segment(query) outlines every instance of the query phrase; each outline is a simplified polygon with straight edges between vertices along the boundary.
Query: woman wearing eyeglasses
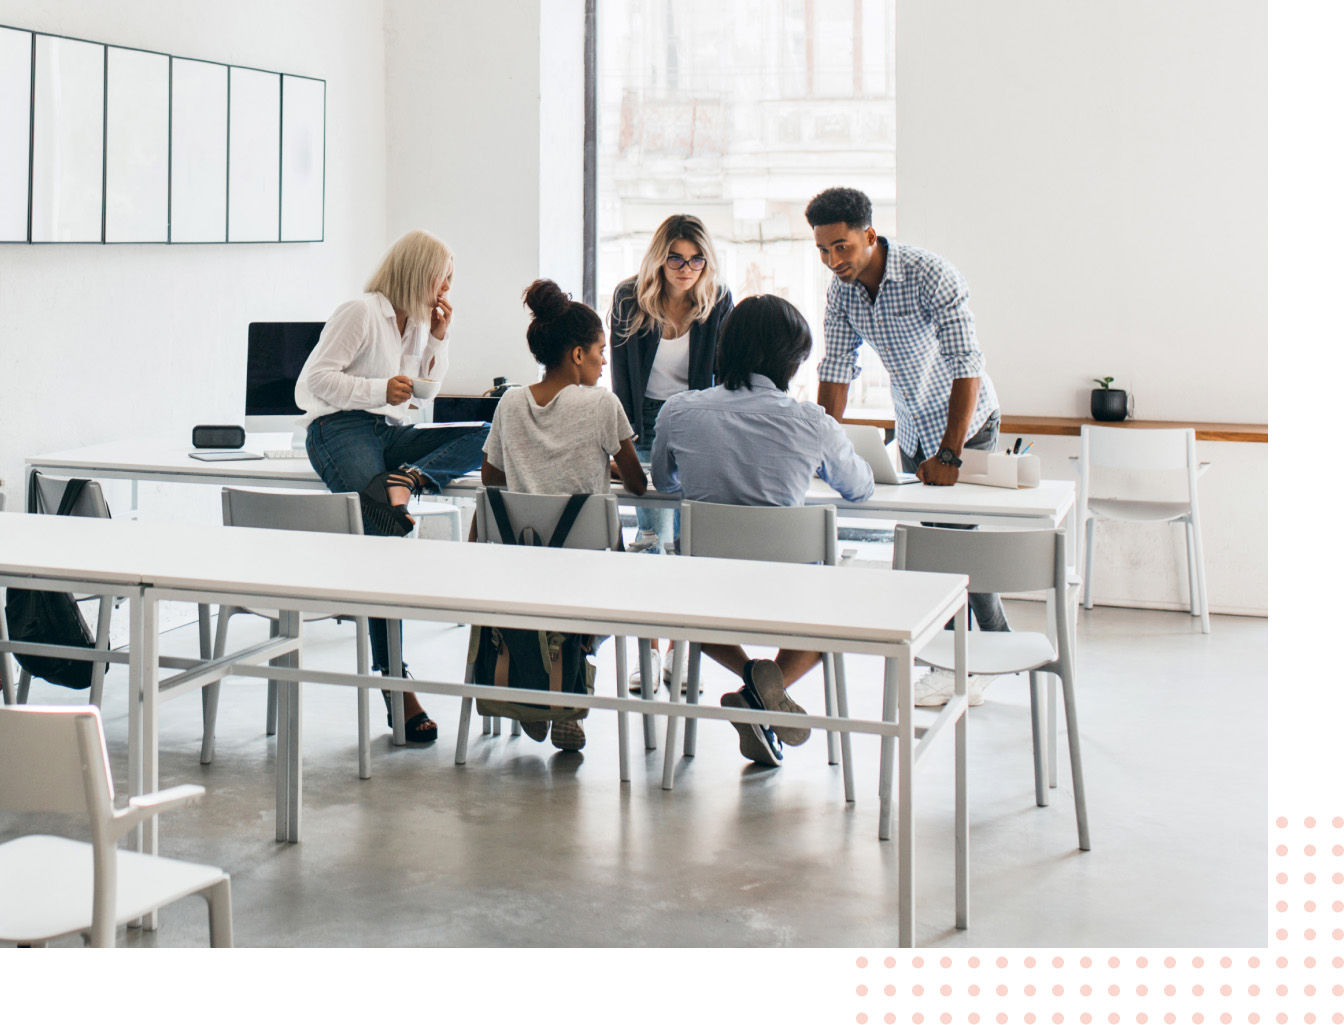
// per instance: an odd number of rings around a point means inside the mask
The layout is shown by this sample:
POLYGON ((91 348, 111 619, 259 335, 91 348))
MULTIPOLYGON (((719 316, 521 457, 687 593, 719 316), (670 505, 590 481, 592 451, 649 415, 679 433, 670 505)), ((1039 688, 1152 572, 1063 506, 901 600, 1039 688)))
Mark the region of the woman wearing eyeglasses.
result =
MULTIPOLYGON (((714 248, 704 224, 693 215, 680 214, 669 217, 658 227, 636 275, 620 283, 614 291, 610 320, 612 384, 636 435, 635 449, 642 462, 647 463, 654 443, 656 417, 665 400, 683 391, 713 387, 719 329, 734 305, 730 291, 720 282, 714 248)), ((680 517, 669 510, 637 508, 639 536, 628 550, 660 554, 664 544, 675 541, 680 517)))

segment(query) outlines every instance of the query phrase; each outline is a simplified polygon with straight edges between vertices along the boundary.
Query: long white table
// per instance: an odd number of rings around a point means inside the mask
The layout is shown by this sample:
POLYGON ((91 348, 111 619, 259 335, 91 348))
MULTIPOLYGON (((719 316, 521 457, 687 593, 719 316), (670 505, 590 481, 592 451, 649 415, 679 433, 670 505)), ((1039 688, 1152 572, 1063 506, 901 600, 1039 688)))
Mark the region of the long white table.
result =
MULTIPOLYGON (((351 686, 398 685, 396 680, 301 668, 301 612, 312 611, 706 642, 782 645, 820 651, 876 654, 886 659, 881 720, 788 715, 625 697, 545 694, 545 703, 613 709, 622 720, 630 712, 767 723, 771 721, 880 736, 879 837, 887 840, 897 810, 900 944, 914 944, 913 780, 915 764, 950 725, 955 735, 955 797, 956 925, 966 927, 969 902, 965 709, 965 576, 912 573, 846 573, 827 567, 696 559, 633 560, 615 553, 445 543, 415 547, 415 573, 406 573, 407 547, 398 539, 48 517, 0 513, 0 585, 125 594, 131 605, 130 698, 131 790, 141 794, 158 786, 158 710, 161 702, 234 673, 282 680, 277 780, 277 838, 298 842, 301 828, 301 681, 351 686), (216 660, 162 658, 158 650, 158 603, 167 600, 281 608, 281 636, 216 660), (916 743, 912 687, 913 656, 954 617, 958 654, 957 693, 916 743), (183 670, 160 679, 163 666, 183 670)), ((416 679, 416 691, 475 697, 499 696, 496 688, 440 679, 416 679)), ((142 847, 156 850, 157 826, 148 825, 142 847)), ((0 652, 32 649, 0 639, 0 652)))
MULTIPOLYGON (((836 505, 840 515, 912 522, 929 521, 1030 528, 1056 528, 1070 523, 1073 516, 1075 488, 1071 481, 1046 480, 1036 488, 1014 490, 969 484, 935 487, 919 484, 878 486, 869 501, 850 504, 824 483, 815 479, 805 502, 836 505)), ((189 457, 186 444, 162 439, 142 439, 100 444, 26 458, 27 469, 62 476, 79 476, 132 481, 134 506, 138 482, 206 484, 241 487, 266 487, 325 490, 325 486, 306 459, 271 459, 206 463, 189 457)), ((618 486, 614 488, 621 504, 675 505, 681 496, 650 491, 637 499, 618 486)), ((247 448, 255 452, 289 448, 289 435, 255 435, 248 438, 247 448)), ((454 483, 445 494, 471 498, 481 481, 474 474, 454 483)), ((1070 544, 1077 531, 1069 529, 1070 544)))

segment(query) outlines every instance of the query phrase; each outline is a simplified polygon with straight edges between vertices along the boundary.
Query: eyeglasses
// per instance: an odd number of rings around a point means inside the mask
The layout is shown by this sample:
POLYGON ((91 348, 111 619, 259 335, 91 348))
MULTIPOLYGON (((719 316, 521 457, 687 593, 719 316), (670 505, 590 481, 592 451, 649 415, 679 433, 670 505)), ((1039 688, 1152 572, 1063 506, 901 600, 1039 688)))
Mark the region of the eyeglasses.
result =
POLYGON ((706 258, 702 256, 695 256, 687 259, 675 253, 669 253, 665 260, 665 264, 667 268, 675 271, 687 266, 696 271, 702 270, 706 264, 706 258))

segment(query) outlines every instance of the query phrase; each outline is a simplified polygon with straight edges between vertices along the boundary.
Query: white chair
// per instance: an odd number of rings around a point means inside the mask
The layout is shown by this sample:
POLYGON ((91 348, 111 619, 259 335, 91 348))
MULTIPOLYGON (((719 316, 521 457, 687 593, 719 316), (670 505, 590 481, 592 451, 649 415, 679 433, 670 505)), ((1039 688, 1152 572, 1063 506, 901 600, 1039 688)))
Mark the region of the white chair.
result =
POLYGON ((1081 478, 1078 506, 1086 527, 1086 559, 1083 606, 1091 610, 1095 524, 1099 518, 1135 522, 1172 522, 1184 525, 1191 614, 1200 618, 1203 633, 1210 633, 1197 481, 1210 464, 1197 461, 1194 429, 1151 429, 1094 427, 1086 424, 1081 429, 1079 467, 1081 478), (1182 501, 1151 501, 1138 499, 1095 497, 1096 479, 1094 473, 1096 469, 1149 473, 1184 471, 1186 498, 1182 501))
MULTIPOLYGON (((33 472, 30 479, 32 512, 43 514, 55 514, 59 508, 69 480, 33 472)), ((111 519, 111 514, 100 485, 95 481, 87 481, 67 515, 94 518, 111 519)), ((115 599, 109 596, 90 596, 76 601, 99 600, 94 640, 95 650, 107 650, 109 646, 110 625, 115 599)), ((100 708, 106 670, 108 662, 92 662, 90 704, 100 708)), ((19 705, 27 704, 32 676, 27 670, 21 669, 16 698, 19 705)))
MULTIPOLYGON (((618 550, 622 544, 619 518, 615 496, 609 495, 590 495, 575 520, 563 544, 565 548, 592 550, 618 550)), ((526 533, 543 540, 552 537, 570 496, 536 495, 503 491, 501 495, 515 536, 520 538, 526 533)), ((478 542, 503 543, 503 538, 485 489, 476 492, 476 536, 478 542)), ((462 699, 456 753, 456 764, 465 764, 470 719, 473 703, 469 696, 462 699)), ((618 732, 620 780, 629 782, 628 713, 618 711, 618 732)), ((618 697, 628 697, 625 637, 614 637, 618 697)), ((650 645, 648 639, 639 639, 641 664, 646 674, 651 670, 650 645)), ((486 717, 485 732, 499 735, 498 717, 486 717)), ((645 716, 646 745, 652 749, 652 716, 645 716)), ((466 682, 472 682, 472 666, 466 666, 466 682)), ((514 720, 513 736, 521 735, 521 726, 514 720)))
MULTIPOLYGON (((754 507, 687 501, 681 504, 680 551, 686 556, 837 566, 837 524, 835 507, 826 505, 791 507, 754 507)), ((843 656, 826 652, 822 658, 826 715, 848 716, 843 656)), ((854 802, 854 795, 849 732, 827 731, 828 764, 841 761, 846 802, 854 802)), ((698 703, 701 644, 691 643, 686 654, 689 660, 686 692, 688 703, 698 703)), ((662 789, 672 789, 676 732, 681 718, 669 717, 662 789)), ((685 724, 684 755, 694 757, 697 735, 697 720, 689 717, 685 724)), ((674 657, 681 658, 680 644, 674 657)), ((675 701, 677 688, 670 688, 675 701)))
MULTIPOLYGON (((226 488, 222 489, 223 524, 232 526, 362 535, 363 525, 358 496, 352 493, 286 492, 226 488)), ((212 761, 220 688, 220 681, 202 688, 203 732, 200 762, 207 765, 212 761)), ((278 636, 279 612, 231 606, 220 606, 214 646, 214 658, 224 656, 230 619, 237 614, 259 615, 270 620, 270 636, 278 636)), ((371 775, 368 687, 357 687, 359 778, 368 779, 371 775)), ((337 620, 354 621, 356 630, 356 653, 357 671, 365 676, 370 673, 368 618, 337 616, 337 620)), ((274 680, 268 682, 266 735, 275 735, 278 715, 278 688, 274 680)), ((319 614, 304 617, 306 622, 333 617, 319 614)))
MULTIPOLYGON (((964 574, 969 578, 968 591, 1000 593, 1054 592, 1048 633, 968 631, 968 676, 1029 672, 1033 749, 1037 805, 1048 805, 1047 746, 1053 746, 1054 736, 1047 736, 1047 696, 1043 674, 1057 674, 1062 684, 1080 849, 1089 850, 1090 846, 1074 688, 1074 657, 1070 619, 1065 530, 1011 531, 969 531, 930 527, 898 526, 895 535, 893 569, 964 574)), ((918 662, 950 671, 955 667, 953 631, 945 631, 920 650, 918 662)))
POLYGON ((208 902, 210 946, 232 947, 230 876, 219 868, 117 849, 117 840, 156 814, 200 800, 205 790, 198 785, 183 785, 131 799, 127 808, 116 810, 106 747, 98 708, 61 706, 0 710, 0 810, 89 816, 92 844, 49 835, 26 835, 0 845, 0 941, 43 947, 52 939, 79 933, 94 947, 114 947, 117 925, 142 917, 185 896, 200 894, 208 902))

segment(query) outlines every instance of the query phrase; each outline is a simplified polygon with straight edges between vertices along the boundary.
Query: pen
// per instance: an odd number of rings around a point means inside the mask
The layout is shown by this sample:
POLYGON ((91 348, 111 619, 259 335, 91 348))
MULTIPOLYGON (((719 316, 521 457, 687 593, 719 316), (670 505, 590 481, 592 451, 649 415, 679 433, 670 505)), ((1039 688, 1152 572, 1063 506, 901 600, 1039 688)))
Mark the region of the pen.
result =
POLYGON ((1026 454, 1031 448, 1033 443, 1028 443, 1028 445, 1024 448, 1020 454, 1026 454))
POLYGON ((1022 442, 1022 438, 1018 436, 1012 450, 1012 454, 1018 454, 1021 447, 1022 442))

